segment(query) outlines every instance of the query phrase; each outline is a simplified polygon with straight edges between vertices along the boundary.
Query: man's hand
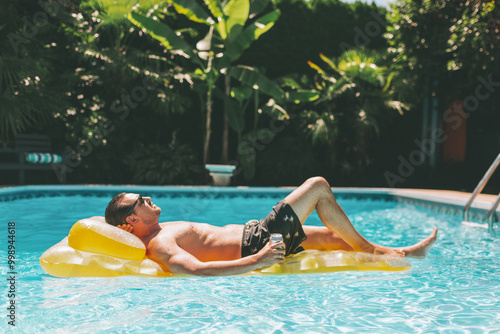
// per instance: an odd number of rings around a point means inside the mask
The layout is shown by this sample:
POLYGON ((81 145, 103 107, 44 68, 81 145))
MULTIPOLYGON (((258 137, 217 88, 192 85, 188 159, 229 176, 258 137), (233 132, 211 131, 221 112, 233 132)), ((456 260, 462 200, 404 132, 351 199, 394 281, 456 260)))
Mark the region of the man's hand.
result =
POLYGON ((269 266, 284 260, 285 252, 285 244, 282 242, 271 244, 270 240, 269 243, 256 254, 260 256, 259 263, 262 267, 269 266))
POLYGON ((117 226, 117 227, 127 232, 128 232, 132 233, 133 231, 133 226, 127 223, 124 224, 118 225, 117 226))

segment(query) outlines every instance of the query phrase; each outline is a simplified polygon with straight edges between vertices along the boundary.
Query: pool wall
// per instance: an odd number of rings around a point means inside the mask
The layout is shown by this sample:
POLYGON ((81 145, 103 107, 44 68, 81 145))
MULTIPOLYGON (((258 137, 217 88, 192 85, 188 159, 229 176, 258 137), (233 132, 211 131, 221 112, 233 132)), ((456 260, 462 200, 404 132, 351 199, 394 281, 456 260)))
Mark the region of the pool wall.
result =
MULTIPOLYGON (((179 196, 190 197, 199 196, 209 198, 218 198, 227 196, 260 197, 284 197, 293 191, 294 187, 279 187, 275 188, 263 187, 221 187, 199 186, 148 186, 126 185, 32 185, 0 188, 0 202, 10 201, 20 199, 63 195, 68 196, 80 195, 87 196, 111 197, 122 192, 132 192, 148 194, 153 197, 175 197, 179 196)), ((381 200, 394 201, 417 205, 444 213, 463 216, 463 209, 467 200, 450 196, 437 195, 429 192, 404 189, 378 188, 359 188, 332 188, 335 195, 341 198, 369 198, 381 200)), ((487 223, 487 214, 492 203, 485 201, 477 200, 472 205, 469 212, 470 221, 481 223, 487 223)), ((497 208, 493 216, 493 222, 500 222, 500 208, 497 208)))

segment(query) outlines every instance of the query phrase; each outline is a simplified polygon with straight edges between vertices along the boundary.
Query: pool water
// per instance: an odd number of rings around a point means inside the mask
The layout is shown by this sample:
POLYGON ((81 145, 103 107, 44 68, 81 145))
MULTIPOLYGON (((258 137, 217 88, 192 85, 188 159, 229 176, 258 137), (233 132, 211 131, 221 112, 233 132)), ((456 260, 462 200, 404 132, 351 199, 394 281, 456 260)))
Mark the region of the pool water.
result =
MULTIPOLYGON (((475 333, 500 332, 500 246, 498 238, 481 229, 460 226, 461 217, 439 213, 412 205, 378 199, 363 199, 339 196, 338 200, 358 230, 371 241, 388 246, 400 246, 415 243, 430 234, 434 225, 439 228, 438 240, 424 260, 409 259, 414 268, 401 272, 340 272, 321 274, 262 276, 145 278, 140 277, 96 278, 58 278, 47 275, 40 266, 38 259, 43 252, 66 236, 74 222, 82 218, 102 214, 111 196, 67 196, 40 197, 0 202, 0 216, 3 222, 0 238, 7 241, 8 222, 16 222, 16 327, 9 326, 6 308, 9 304, 6 284, 0 300, 4 313, 0 326, 0 332, 35 333, 334 333, 341 332, 364 333, 475 333)), ((163 195, 152 199, 162 210, 160 221, 187 220, 220 225, 245 222, 251 218, 263 218, 282 195, 254 196, 177 196, 163 195)), ((1 241, 2 281, 7 279, 7 245, 1 241)), ((314 213, 305 224, 322 225, 314 213)))

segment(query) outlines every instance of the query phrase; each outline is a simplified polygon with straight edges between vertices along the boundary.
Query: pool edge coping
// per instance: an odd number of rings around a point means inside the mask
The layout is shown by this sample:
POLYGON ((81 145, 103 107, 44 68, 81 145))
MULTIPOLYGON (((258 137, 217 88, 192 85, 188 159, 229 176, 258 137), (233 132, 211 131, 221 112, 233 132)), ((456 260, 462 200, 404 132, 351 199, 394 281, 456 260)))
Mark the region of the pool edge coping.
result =
MULTIPOLYGON (((10 186, 0 188, 0 198, 9 194, 14 195, 32 191, 43 192, 63 192, 67 193, 80 191, 111 192, 135 191, 148 192, 170 191, 191 194, 200 192, 230 194, 234 193, 259 194, 287 194, 297 187, 292 186, 274 187, 261 187, 239 186, 224 187, 202 186, 172 186, 138 185, 118 185, 90 184, 88 185, 36 185, 10 186)), ((382 198, 391 198, 396 201, 419 205, 440 211, 444 211, 456 214, 463 214, 463 208, 467 202, 464 196, 470 197, 470 193, 451 191, 401 188, 359 187, 332 187, 332 191, 339 196, 350 195, 373 196, 382 198), (449 195, 461 194, 461 198, 436 194, 436 192, 445 192, 449 195)), ((486 222, 486 216, 494 200, 495 195, 483 195, 482 199, 478 198, 471 207, 470 212, 473 221, 486 222), (494 199, 490 201, 483 200, 486 196, 490 196, 494 199)), ((495 212, 496 222, 500 221, 500 206, 495 212)))

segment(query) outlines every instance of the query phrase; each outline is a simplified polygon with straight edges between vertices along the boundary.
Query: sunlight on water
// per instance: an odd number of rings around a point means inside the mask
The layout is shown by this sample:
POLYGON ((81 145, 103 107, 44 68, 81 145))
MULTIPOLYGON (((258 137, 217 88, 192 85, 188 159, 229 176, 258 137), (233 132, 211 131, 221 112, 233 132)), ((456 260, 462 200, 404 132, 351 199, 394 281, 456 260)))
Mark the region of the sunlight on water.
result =
MULTIPOLYGON (((403 272, 340 272, 325 274, 266 276, 163 278, 124 277, 120 278, 55 278, 44 273, 38 262, 39 256, 48 248, 62 239, 77 219, 103 214, 109 197, 70 196, 66 197, 46 197, 0 202, 0 214, 3 218, 2 241, 7 239, 7 221, 16 221, 17 277, 17 302, 16 332, 23 333, 321 333, 343 332, 364 333, 483 333, 500 330, 500 315, 499 240, 490 236, 484 229, 468 228, 460 225, 461 217, 439 214, 433 211, 390 201, 339 198, 340 202, 358 230, 371 241, 391 246, 400 246, 415 243, 429 234, 436 225, 440 230, 436 244, 424 260, 410 260, 414 268, 403 272)), ((243 224, 248 220, 263 218, 281 197, 234 197, 206 198, 166 196, 152 199, 162 210, 161 221, 186 220, 222 225, 232 223, 243 224)), ((0 326, 0 332, 12 331, 4 316, 0 326)), ((308 219, 307 224, 321 225, 318 217, 314 215, 308 219)), ((0 302, 5 311, 8 300, 4 292, 0 302)), ((7 247, 1 247, 0 254, 6 260, 7 247)), ((2 275, 7 276, 6 263, 2 260, 2 275)))

